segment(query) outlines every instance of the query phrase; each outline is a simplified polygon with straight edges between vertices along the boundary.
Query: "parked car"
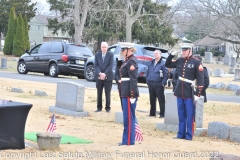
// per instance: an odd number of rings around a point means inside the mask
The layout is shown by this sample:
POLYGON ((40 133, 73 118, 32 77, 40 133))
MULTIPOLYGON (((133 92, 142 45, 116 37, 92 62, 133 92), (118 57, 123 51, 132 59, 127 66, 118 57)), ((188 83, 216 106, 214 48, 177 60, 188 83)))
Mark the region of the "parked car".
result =
POLYGON ((18 62, 17 69, 19 74, 26 74, 29 72, 35 72, 44 73, 44 75, 48 75, 52 77, 56 77, 59 75, 73 75, 78 77, 79 78, 84 78, 84 71, 85 63, 89 57, 93 56, 92 52, 91 51, 88 47, 82 45, 78 45, 70 43, 60 42, 44 42, 44 43, 37 45, 32 49, 20 57, 18 62))
MULTIPOLYGON (((163 59, 165 61, 169 54, 167 50, 165 49, 160 48, 151 46, 147 46, 143 45, 135 44, 135 47, 137 51, 134 54, 138 60, 138 81, 141 83, 146 83, 146 74, 149 64, 150 66, 150 62, 154 57, 154 51, 157 49, 161 50, 163 59)), ((94 81, 94 70, 95 56, 94 56, 90 58, 89 58, 86 64, 84 72, 85 79, 89 81, 94 81)), ((117 44, 114 45, 109 47, 108 50, 114 54, 114 59, 113 72, 115 72, 116 60, 120 51, 121 51, 121 47, 117 44)))

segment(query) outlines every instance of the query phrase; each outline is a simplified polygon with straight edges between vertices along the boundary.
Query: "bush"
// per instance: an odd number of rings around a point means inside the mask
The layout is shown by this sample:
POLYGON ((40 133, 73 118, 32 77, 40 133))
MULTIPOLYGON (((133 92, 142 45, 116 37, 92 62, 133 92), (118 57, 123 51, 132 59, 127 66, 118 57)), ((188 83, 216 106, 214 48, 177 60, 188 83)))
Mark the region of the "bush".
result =
POLYGON ((202 48, 201 50, 200 48, 200 50, 196 52, 196 54, 200 54, 201 56, 205 56, 205 52, 206 50, 202 48))

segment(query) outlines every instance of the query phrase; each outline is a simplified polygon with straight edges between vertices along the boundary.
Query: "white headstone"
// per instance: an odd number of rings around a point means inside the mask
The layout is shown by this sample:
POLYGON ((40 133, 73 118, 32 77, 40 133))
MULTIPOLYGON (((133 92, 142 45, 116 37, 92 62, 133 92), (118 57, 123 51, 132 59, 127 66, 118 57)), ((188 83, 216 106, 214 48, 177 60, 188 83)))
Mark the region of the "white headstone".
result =
POLYGON ((240 79, 240 69, 235 69, 234 79, 235 81, 239 81, 240 79))
POLYGON ((7 58, 3 58, 5 57, 1 58, 1 68, 3 69, 7 69, 7 58))
POLYGON ((225 55, 224 58, 224 65, 228 65, 229 67, 230 63, 230 59, 229 55, 225 55))
POLYGON ((213 56, 212 52, 205 52, 204 62, 207 63, 213 63, 213 56))
POLYGON ((231 60, 230 67, 234 67, 236 63, 236 58, 235 57, 231 57, 231 60))
POLYGON ((223 69, 219 68, 218 68, 214 70, 214 76, 217 77, 223 77, 224 72, 223 69))

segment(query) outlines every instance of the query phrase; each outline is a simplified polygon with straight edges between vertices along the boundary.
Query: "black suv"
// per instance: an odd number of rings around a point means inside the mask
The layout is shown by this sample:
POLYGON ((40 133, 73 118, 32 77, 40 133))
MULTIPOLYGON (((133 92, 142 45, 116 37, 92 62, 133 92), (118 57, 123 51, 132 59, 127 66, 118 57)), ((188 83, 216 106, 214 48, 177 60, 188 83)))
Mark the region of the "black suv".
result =
POLYGON ((52 77, 56 77, 59 75, 73 75, 78 77, 79 78, 84 78, 84 71, 85 63, 89 57, 93 56, 92 52, 91 51, 88 47, 80 45, 72 44, 73 43, 55 42, 44 42, 44 43, 37 45, 32 49, 20 57, 18 63, 17 69, 19 74, 26 74, 29 72, 35 72, 44 73, 44 75, 48 75, 52 77))
MULTIPOLYGON (((164 61, 165 61, 168 56, 169 55, 167 50, 165 49, 160 48, 156 47, 143 45, 135 44, 134 47, 135 47, 137 51, 134 54, 138 60, 138 81, 141 83, 146 83, 146 73, 150 64, 150 62, 154 57, 154 51, 157 49, 162 51, 161 55, 164 61)), ((86 63, 86 65, 84 75, 86 80, 90 81, 94 81, 94 68, 95 58, 93 55, 86 63)), ((115 72, 116 60, 120 51, 121 51, 121 47, 117 44, 113 45, 108 48, 108 51, 112 52, 114 55, 114 59, 113 72, 115 72)))

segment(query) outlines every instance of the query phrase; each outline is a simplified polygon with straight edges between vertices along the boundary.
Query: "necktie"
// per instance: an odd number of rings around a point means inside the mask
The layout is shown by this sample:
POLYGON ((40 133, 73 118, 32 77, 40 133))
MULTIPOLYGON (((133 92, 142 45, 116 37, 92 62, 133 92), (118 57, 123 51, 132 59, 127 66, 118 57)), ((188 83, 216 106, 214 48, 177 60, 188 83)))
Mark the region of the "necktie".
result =
POLYGON ((102 56, 102 61, 104 62, 105 55, 102 56))

